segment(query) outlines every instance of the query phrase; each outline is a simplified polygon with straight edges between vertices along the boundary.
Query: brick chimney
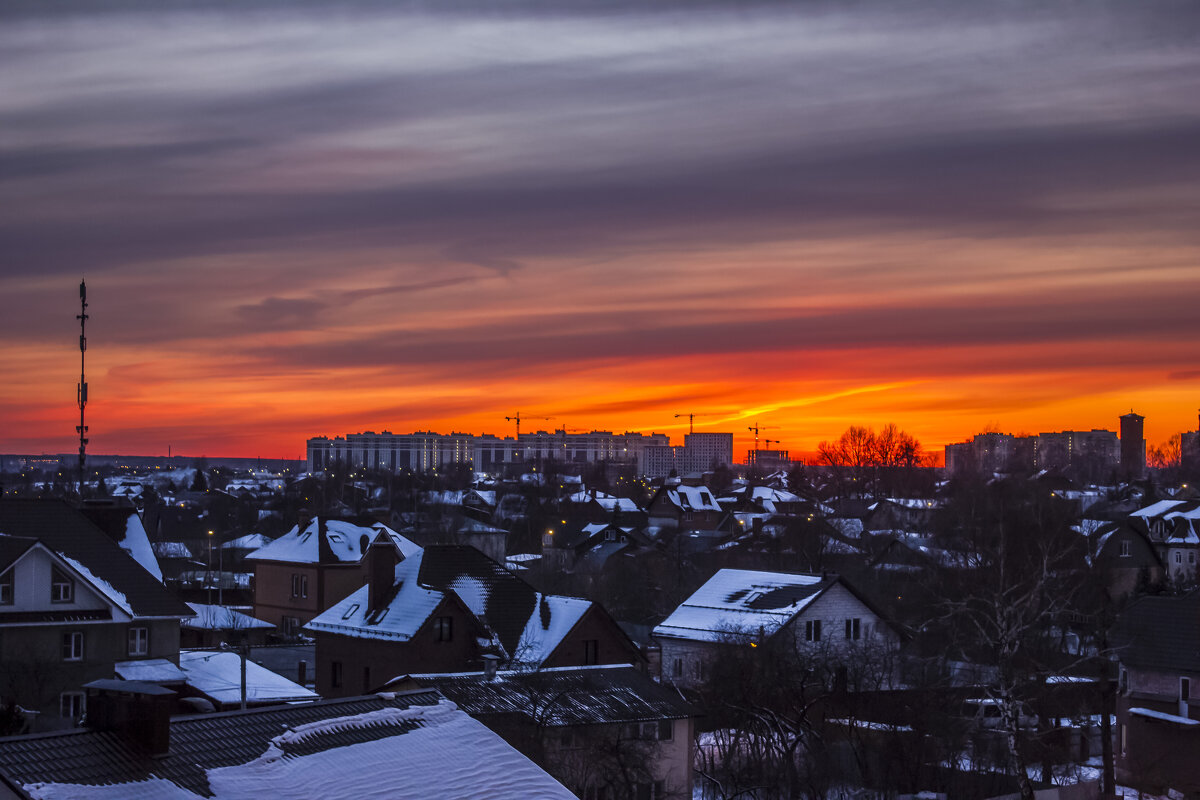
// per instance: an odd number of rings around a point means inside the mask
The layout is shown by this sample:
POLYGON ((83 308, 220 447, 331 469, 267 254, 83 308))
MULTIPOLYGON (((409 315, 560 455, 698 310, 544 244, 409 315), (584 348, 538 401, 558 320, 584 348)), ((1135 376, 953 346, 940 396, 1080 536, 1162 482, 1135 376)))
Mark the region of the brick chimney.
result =
POLYGON ((389 596, 395 581, 395 569, 400 560, 395 545, 386 533, 380 532, 368 548, 363 558, 368 586, 368 610, 373 611, 378 610, 381 605, 389 596))
POLYGON ((177 695, 172 691, 151 683, 105 679, 86 684, 83 688, 87 690, 86 718, 88 727, 95 730, 112 731, 122 737, 132 746, 154 757, 167 756, 170 745, 170 716, 175 707, 177 695))

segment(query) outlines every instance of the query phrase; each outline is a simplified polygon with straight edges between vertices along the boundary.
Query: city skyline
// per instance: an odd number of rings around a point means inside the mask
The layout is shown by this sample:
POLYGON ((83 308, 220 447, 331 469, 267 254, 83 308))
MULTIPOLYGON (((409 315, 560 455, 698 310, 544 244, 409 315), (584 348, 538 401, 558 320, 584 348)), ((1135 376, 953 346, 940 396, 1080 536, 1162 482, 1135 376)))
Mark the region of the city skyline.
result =
POLYGON ((268 3, 159 6, 133 0, 117 6, 13 4, 2 13, 0 60, 9 90, 0 100, 0 160, 4 162, 0 340, 0 452, 72 452, 76 449, 77 281, 89 282, 89 451, 297 458, 307 437, 386 429, 512 434, 507 417, 520 410, 535 426, 663 432, 680 442, 694 411, 696 431, 734 431, 736 455, 753 445, 752 424, 792 453, 807 453, 852 425, 898 424, 935 453, 990 426, 1014 433, 1115 427, 1130 408, 1145 416, 1151 446, 1194 427, 1200 398, 1197 162, 1200 10, 1183 2, 1059 9, 1030 4, 760 5, 513 4, 503 11, 466 1, 441 10, 363 2, 289 7, 268 3))

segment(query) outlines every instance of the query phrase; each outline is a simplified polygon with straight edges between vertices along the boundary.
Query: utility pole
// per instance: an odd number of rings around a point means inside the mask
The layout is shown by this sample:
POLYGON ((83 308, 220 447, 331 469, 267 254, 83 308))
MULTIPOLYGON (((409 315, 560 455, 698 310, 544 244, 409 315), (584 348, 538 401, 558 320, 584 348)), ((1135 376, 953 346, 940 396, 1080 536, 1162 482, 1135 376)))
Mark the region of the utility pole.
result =
POLYGON ((77 390, 78 405, 80 412, 80 422, 77 428, 80 438, 78 467, 79 471, 79 494, 82 501, 84 493, 84 485, 86 462, 86 446, 88 442, 86 435, 88 428, 85 423, 85 409, 88 397, 88 388, 85 376, 85 357, 87 346, 85 325, 88 318, 87 312, 86 285, 85 281, 81 281, 79 291, 81 306, 81 312, 77 317, 81 325, 81 330, 79 341, 81 356, 81 375, 77 390))

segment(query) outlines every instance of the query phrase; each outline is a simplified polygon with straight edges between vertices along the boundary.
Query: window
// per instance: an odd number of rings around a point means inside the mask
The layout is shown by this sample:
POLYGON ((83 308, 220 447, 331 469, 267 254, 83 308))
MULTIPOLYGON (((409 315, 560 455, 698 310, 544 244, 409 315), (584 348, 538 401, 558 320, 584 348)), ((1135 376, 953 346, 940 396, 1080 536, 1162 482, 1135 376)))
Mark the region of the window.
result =
POLYGON ((127 637, 127 653, 131 656, 144 656, 148 654, 148 627, 134 627, 129 629, 127 637))
POLYGON ((1188 556, 1188 564, 1195 564, 1195 551, 1189 551, 1188 556))
POLYGON ((861 618, 850 618, 845 620, 845 638, 848 640, 859 640, 861 637, 861 618))
POLYGON ((660 720, 657 724, 658 729, 657 734, 658 741, 673 741, 674 720, 660 720))
POLYGON ((292 598, 308 598, 308 576, 301 574, 292 574, 292 598))
POLYGON ((1176 552, 1175 555, 1175 561, 1178 565, 1182 563, 1182 553, 1180 552, 1176 552))
POLYGON ((821 637, 821 620, 809 620, 805 622, 805 640, 812 642, 820 641, 821 637))
POLYGON ((15 570, 11 569, 0 576, 0 605, 10 605, 14 604, 15 585, 14 578, 15 570))
POLYGON ((599 655, 598 651, 599 641, 595 639, 584 640, 584 665, 594 665, 599 663, 599 655))
POLYGON ((1179 699, 1182 701, 1188 701, 1190 698, 1190 679, 1186 677, 1180 677, 1180 694, 1179 699))
POLYGON ((51 602, 56 603, 70 603, 74 601, 74 581, 62 571, 55 567, 52 571, 51 602))
POLYGON ((80 631, 63 633, 62 644, 62 656, 64 661, 79 661, 83 659, 84 655, 84 634, 80 631))
POLYGON ((300 622, 299 618, 291 616, 284 616, 282 621, 285 635, 288 636, 295 636, 300 627, 300 622))
POLYGON ((1120 557, 1131 557, 1131 543, 1128 539, 1120 542, 1120 557))
POLYGON ((449 616, 439 616, 434 621, 435 642, 450 642, 453 638, 453 617, 449 616))
POLYGON ((333 661, 331 664, 331 687, 338 688, 342 686, 342 662, 338 661, 333 661))
POLYGON ((672 677, 682 677, 683 673, 683 658, 674 658, 672 662, 672 677))
POLYGON ((84 710, 84 694, 80 692, 65 692, 60 695, 60 716, 67 719, 77 720, 83 716, 84 710))
POLYGON ((692 668, 693 678, 697 680, 705 680, 705 666, 703 658, 697 658, 693 663, 692 668))

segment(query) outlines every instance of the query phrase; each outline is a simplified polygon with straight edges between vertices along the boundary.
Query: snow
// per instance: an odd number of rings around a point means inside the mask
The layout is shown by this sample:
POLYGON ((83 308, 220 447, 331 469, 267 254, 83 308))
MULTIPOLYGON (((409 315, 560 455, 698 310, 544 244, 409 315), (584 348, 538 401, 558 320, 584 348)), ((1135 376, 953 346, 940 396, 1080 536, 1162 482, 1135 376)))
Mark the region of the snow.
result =
MULTIPOLYGON (((389 709, 304 725, 275 737, 261 757, 247 763, 207 770, 208 783, 214 800, 259 800, 264 797, 352 797, 358 800, 381 800, 398 797, 489 798, 496 800, 569 800, 573 795, 482 724, 443 700, 437 706, 389 709), (300 756, 287 752, 287 745, 346 728, 369 727, 407 721, 418 726, 397 735, 300 756)), ((113 785, 42 784, 26 787, 37 800, 200 800, 199 796, 156 776, 146 781, 113 785)))
POLYGON ((1185 501, 1175 500, 1161 500, 1151 505, 1133 512, 1129 516, 1148 518, 1160 517, 1178 506, 1183 505, 1185 501))
POLYGON ((230 630, 273 629, 275 625, 242 613, 229 606, 211 605, 192 603, 186 604, 196 613, 195 617, 183 619, 181 626, 185 628, 201 630, 230 630))
POLYGON ((224 543, 221 546, 222 549, 242 549, 261 548, 273 541, 268 537, 262 534, 255 534, 251 533, 224 543))
POLYGON ((449 588, 459 597, 475 616, 480 617, 485 616, 489 589, 487 585, 475 577, 465 575, 461 575, 449 584, 449 588))
POLYGON ((1187 717, 1176 715, 1145 708, 1136 707, 1128 709, 1130 714, 1190 727, 1200 725, 1200 721, 1194 720, 1187 717))
MULTIPOLYGON (((186 683, 221 704, 235 704, 240 702, 241 692, 241 658, 238 653, 230 651, 214 651, 180 650, 180 669, 186 674, 186 683)), ((317 694, 251 661, 246 661, 247 701, 253 703, 320 699, 317 694)))
POLYGON ((183 542, 155 542, 152 546, 155 555, 162 558, 175 558, 190 559, 193 557, 188 547, 183 542))
POLYGON ((684 510, 709 511, 721 511, 719 505, 709 490, 705 487, 700 487, 680 485, 666 491, 666 496, 669 502, 684 510))
POLYGON ((118 543, 120 547, 149 572, 161 583, 163 579, 162 573, 141 520, 137 513, 131 511, 126 521, 126 529, 124 537, 118 543))
POLYGON ((538 602, 528 620, 519 642, 513 661, 517 663, 536 666, 544 662, 554 651, 575 626, 592 605, 590 601, 576 598, 552 595, 544 595, 538 594, 538 602), (548 627, 543 627, 542 622, 541 606, 544 601, 550 610, 548 627))
POLYGON ((419 585, 418 578, 423 553, 419 552, 396 566, 395 577, 400 586, 385 615, 381 618, 369 617, 368 596, 369 587, 365 585, 312 620, 304 627, 309 630, 335 633, 353 637, 375 639, 408 640, 415 634, 443 600, 442 592, 425 588, 419 585))
MULTIPOLYGON (((361 539, 364 535, 371 542, 382 532, 388 535, 406 559, 421 549, 418 545, 380 523, 370 526, 361 526, 342 520, 324 519, 325 537, 334 558, 343 563, 357 563, 362 557, 361 539)), ((319 550, 320 520, 312 519, 302 531, 297 525, 281 537, 248 554, 249 559, 295 563, 319 563, 319 550)))
POLYGON ((61 553, 57 554, 68 563, 98 591, 127 614, 133 617, 133 611, 124 594, 119 591, 107 581, 94 575, 89 569, 80 562, 61 553))
POLYGON ((812 588, 823 580, 819 575, 796 575, 735 569, 722 569, 675 610, 670 616, 654 629, 654 635, 703 641, 718 641, 733 632, 772 633, 802 611, 818 595, 812 588), (771 593, 781 590, 773 599, 771 593))
POLYGON ((120 679, 132 681, 143 681, 151 683, 176 683, 184 681, 185 675, 178 666, 166 659, 143 659, 133 661, 117 662, 114 666, 114 672, 120 679))

